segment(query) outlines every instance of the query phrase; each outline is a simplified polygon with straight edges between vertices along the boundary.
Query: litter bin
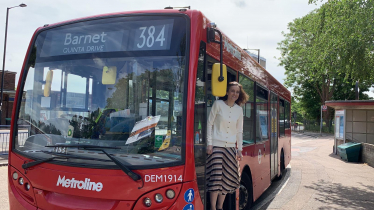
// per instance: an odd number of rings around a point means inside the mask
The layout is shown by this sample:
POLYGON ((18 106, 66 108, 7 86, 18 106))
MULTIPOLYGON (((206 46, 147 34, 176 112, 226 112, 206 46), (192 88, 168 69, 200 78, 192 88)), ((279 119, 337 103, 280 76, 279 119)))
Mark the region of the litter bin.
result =
POLYGON ((338 151, 340 155, 341 159, 342 159, 349 162, 358 162, 361 148, 361 143, 358 143, 351 142, 343 144, 342 144, 338 146, 338 151))
POLYGON ((11 118, 5 118, 6 122, 6 125, 10 125, 11 123, 11 118))

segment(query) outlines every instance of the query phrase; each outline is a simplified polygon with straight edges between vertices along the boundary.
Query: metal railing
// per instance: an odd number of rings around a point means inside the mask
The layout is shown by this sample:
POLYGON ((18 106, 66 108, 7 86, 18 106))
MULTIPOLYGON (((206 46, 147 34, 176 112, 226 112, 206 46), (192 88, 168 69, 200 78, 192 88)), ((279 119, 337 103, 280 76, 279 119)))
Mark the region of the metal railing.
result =
MULTIPOLYGON (((0 155, 8 155, 9 151, 10 132, 10 125, 0 125, 0 141, 1 145, 0 150, 0 155)), ((20 145, 24 145, 25 142, 28 137, 29 137, 30 133, 30 126, 23 126, 19 125, 18 128, 18 144, 20 145)))
POLYGON ((305 128, 305 126, 303 125, 296 124, 298 125, 293 124, 291 127, 291 130, 294 131, 300 132, 304 132, 305 128))
POLYGON ((292 131, 301 132, 314 132, 319 133, 320 131, 321 130, 322 132, 323 133, 333 133, 334 131, 334 126, 333 122, 323 120, 323 122, 322 129, 321 129, 320 124, 320 122, 315 120, 303 120, 302 122, 298 122, 296 126, 296 123, 292 123, 291 126, 292 131))

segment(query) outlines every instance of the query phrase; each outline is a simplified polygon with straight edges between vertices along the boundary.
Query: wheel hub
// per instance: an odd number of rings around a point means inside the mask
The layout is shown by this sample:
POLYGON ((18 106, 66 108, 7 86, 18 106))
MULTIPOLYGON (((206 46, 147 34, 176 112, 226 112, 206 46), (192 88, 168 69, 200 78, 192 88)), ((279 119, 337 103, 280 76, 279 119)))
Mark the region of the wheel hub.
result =
POLYGON ((249 198, 247 188, 244 186, 246 185, 240 184, 239 193, 239 209, 241 210, 245 209, 246 206, 248 201, 248 196, 249 198))

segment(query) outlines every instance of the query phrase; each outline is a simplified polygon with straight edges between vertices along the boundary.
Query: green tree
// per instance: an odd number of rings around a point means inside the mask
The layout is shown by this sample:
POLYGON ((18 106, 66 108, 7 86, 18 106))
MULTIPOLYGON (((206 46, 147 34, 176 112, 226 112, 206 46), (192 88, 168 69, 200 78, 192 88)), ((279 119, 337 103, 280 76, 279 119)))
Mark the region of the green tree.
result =
MULTIPOLYGON (((278 48, 281 52, 280 65, 285 67, 287 79, 286 77, 285 85, 294 89, 294 93, 299 97, 301 103, 301 107, 318 111, 321 104, 332 99, 337 100, 351 99, 351 89, 354 85, 356 81, 360 81, 361 86, 361 90, 366 90, 371 86, 374 72, 372 67, 374 63, 374 47, 373 42, 374 26, 373 28, 374 8, 372 0, 330 0, 323 4, 320 8, 315 10, 303 17, 296 19, 288 25, 289 33, 283 33, 285 38, 282 42, 278 43, 278 48), (318 101, 314 100, 313 94, 316 94, 318 101)), ((326 119, 332 118, 330 114, 326 114, 326 119)), ((314 112, 308 112, 312 118, 314 112)), ((312 0, 308 3, 316 3, 312 0)))

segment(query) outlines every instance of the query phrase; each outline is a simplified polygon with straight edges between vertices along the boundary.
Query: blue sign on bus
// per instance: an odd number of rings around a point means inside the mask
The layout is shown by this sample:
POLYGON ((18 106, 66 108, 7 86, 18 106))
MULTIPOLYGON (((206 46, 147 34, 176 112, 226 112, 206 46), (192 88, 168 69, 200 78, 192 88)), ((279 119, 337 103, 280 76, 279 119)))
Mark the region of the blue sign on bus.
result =
POLYGON ((194 199, 194 190, 195 189, 191 188, 187 190, 184 195, 184 198, 187 203, 191 203, 194 199))
POLYGON ((183 210, 194 210, 194 205, 192 204, 186 204, 188 205, 184 206, 183 210))

